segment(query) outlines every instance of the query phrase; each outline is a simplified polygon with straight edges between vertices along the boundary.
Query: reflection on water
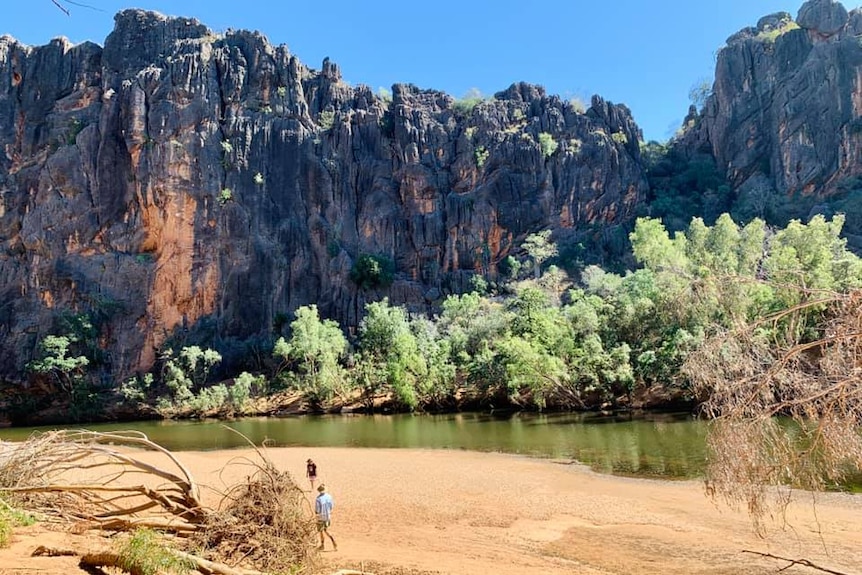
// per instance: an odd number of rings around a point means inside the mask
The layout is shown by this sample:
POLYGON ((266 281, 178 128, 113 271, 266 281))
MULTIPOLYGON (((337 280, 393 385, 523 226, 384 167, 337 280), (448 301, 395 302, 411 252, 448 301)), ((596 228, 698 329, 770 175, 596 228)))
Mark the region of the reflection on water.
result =
MULTIPOLYGON (((252 418, 227 422, 175 422, 167 421, 90 425, 85 428, 100 431, 134 429, 145 433, 153 440, 171 450, 210 450, 247 446, 246 440, 224 427, 229 426, 258 444, 264 441, 273 446, 331 446, 397 448, 439 448, 511 453, 541 457, 575 459, 600 472, 631 475, 684 478, 695 477, 702 473, 705 460, 706 423, 685 414, 609 415, 587 414, 459 414, 441 415, 349 415, 252 418)), ((35 428, 0 430, 0 440, 24 440, 35 428)))

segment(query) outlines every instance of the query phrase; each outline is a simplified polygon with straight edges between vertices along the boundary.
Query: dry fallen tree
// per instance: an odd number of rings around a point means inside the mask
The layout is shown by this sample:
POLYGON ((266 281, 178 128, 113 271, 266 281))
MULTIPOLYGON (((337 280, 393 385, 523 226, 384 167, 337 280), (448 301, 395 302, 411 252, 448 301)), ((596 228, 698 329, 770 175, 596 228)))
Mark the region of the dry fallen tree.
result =
MULTIPOLYGON (((243 460, 253 470, 244 483, 237 486, 225 496, 219 510, 203 506, 199 488, 190 472, 175 455, 137 432, 102 433, 64 430, 36 435, 24 443, 7 445, 0 455, 0 490, 19 507, 39 514, 48 520, 67 523, 79 530, 134 531, 140 528, 148 528, 177 535, 187 542, 184 546, 203 551, 197 556, 174 548, 174 553, 195 565, 199 571, 229 575, 261 571, 302 573, 307 571, 313 558, 314 540, 314 523, 307 499, 288 473, 279 471, 261 450, 256 450, 261 461, 243 460), (156 452, 156 457, 140 458, 141 450, 156 452), (254 571, 234 566, 249 565, 254 571)), ((96 554, 109 566, 113 560, 111 553, 96 554)))
POLYGON ((713 420, 708 438, 707 490, 714 495, 733 505, 746 507, 759 531, 768 517, 782 518, 794 487, 817 492, 841 483, 862 468, 862 362, 862 289, 846 294, 807 294, 807 301, 754 324, 713 336, 702 348, 688 358, 685 369, 705 403, 705 411, 713 420))

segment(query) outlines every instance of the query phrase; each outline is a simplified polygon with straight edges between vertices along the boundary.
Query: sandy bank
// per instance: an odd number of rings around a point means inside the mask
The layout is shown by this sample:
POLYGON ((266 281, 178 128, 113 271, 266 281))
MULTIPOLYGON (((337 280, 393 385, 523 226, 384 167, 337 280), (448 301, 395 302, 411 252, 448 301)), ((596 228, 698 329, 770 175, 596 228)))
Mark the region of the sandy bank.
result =
MULTIPOLYGON (((278 448, 267 451, 274 462, 302 481, 305 459, 312 457, 336 502, 332 531, 339 543, 339 551, 324 553, 324 566, 333 570, 340 567, 387 566, 390 573, 505 574, 772 574, 786 564, 741 553, 745 549, 808 560, 834 570, 857 574, 862 562, 862 498, 844 494, 819 495, 814 516, 811 496, 802 493, 788 515, 789 529, 771 531, 765 539, 754 535, 746 515, 716 506, 704 495, 701 483, 645 480, 598 475, 577 465, 507 455, 456 451, 329 448, 278 448)), ((251 450, 185 453, 179 454, 201 484, 209 487, 204 498, 215 504, 219 491, 248 475, 249 469, 237 463, 252 454, 251 450)), ((70 575, 69 565, 61 566, 58 559, 23 559, 46 535, 30 536, 25 530, 10 550, 0 550, 0 573, 11 574, 17 566, 42 569, 41 573, 70 575)))

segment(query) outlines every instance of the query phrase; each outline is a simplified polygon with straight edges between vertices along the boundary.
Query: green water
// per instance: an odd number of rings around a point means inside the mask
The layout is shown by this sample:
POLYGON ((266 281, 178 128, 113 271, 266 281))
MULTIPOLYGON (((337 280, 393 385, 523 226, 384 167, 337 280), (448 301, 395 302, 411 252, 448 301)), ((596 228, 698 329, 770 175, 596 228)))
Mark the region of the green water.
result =
MULTIPOLYGON (((501 416, 484 414, 450 414, 446 415, 351 415, 251 418, 222 423, 213 421, 193 422, 147 422, 89 425, 85 428, 100 431, 133 429, 146 433, 151 439, 173 451, 222 449, 246 446, 245 440, 223 427, 227 425, 259 444, 264 441, 273 446, 308 446, 457 449, 518 454, 548 458, 575 459, 602 473, 672 478, 691 478, 701 475, 705 460, 706 423, 684 414, 649 414, 635 417, 588 414, 518 414, 501 416)), ((38 428, 18 428, 0 430, 0 440, 23 440, 38 428)))

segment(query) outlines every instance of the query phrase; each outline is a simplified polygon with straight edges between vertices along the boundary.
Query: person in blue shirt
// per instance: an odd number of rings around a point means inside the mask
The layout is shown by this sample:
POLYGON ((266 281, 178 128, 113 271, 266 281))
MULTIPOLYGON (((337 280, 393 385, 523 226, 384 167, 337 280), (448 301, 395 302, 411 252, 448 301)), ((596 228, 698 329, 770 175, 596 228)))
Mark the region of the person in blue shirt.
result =
POLYGON ((333 545, 333 549, 337 551, 337 545, 335 540, 328 530, 331 524, 331 516, 334 505, 333 497, 327 492, 324 483, 318 486, 319 493, 315 501, 315 511, 317 518, 317 526, 320 537, 320 550, 324 550, 324 534, 329 537, 333 545))

